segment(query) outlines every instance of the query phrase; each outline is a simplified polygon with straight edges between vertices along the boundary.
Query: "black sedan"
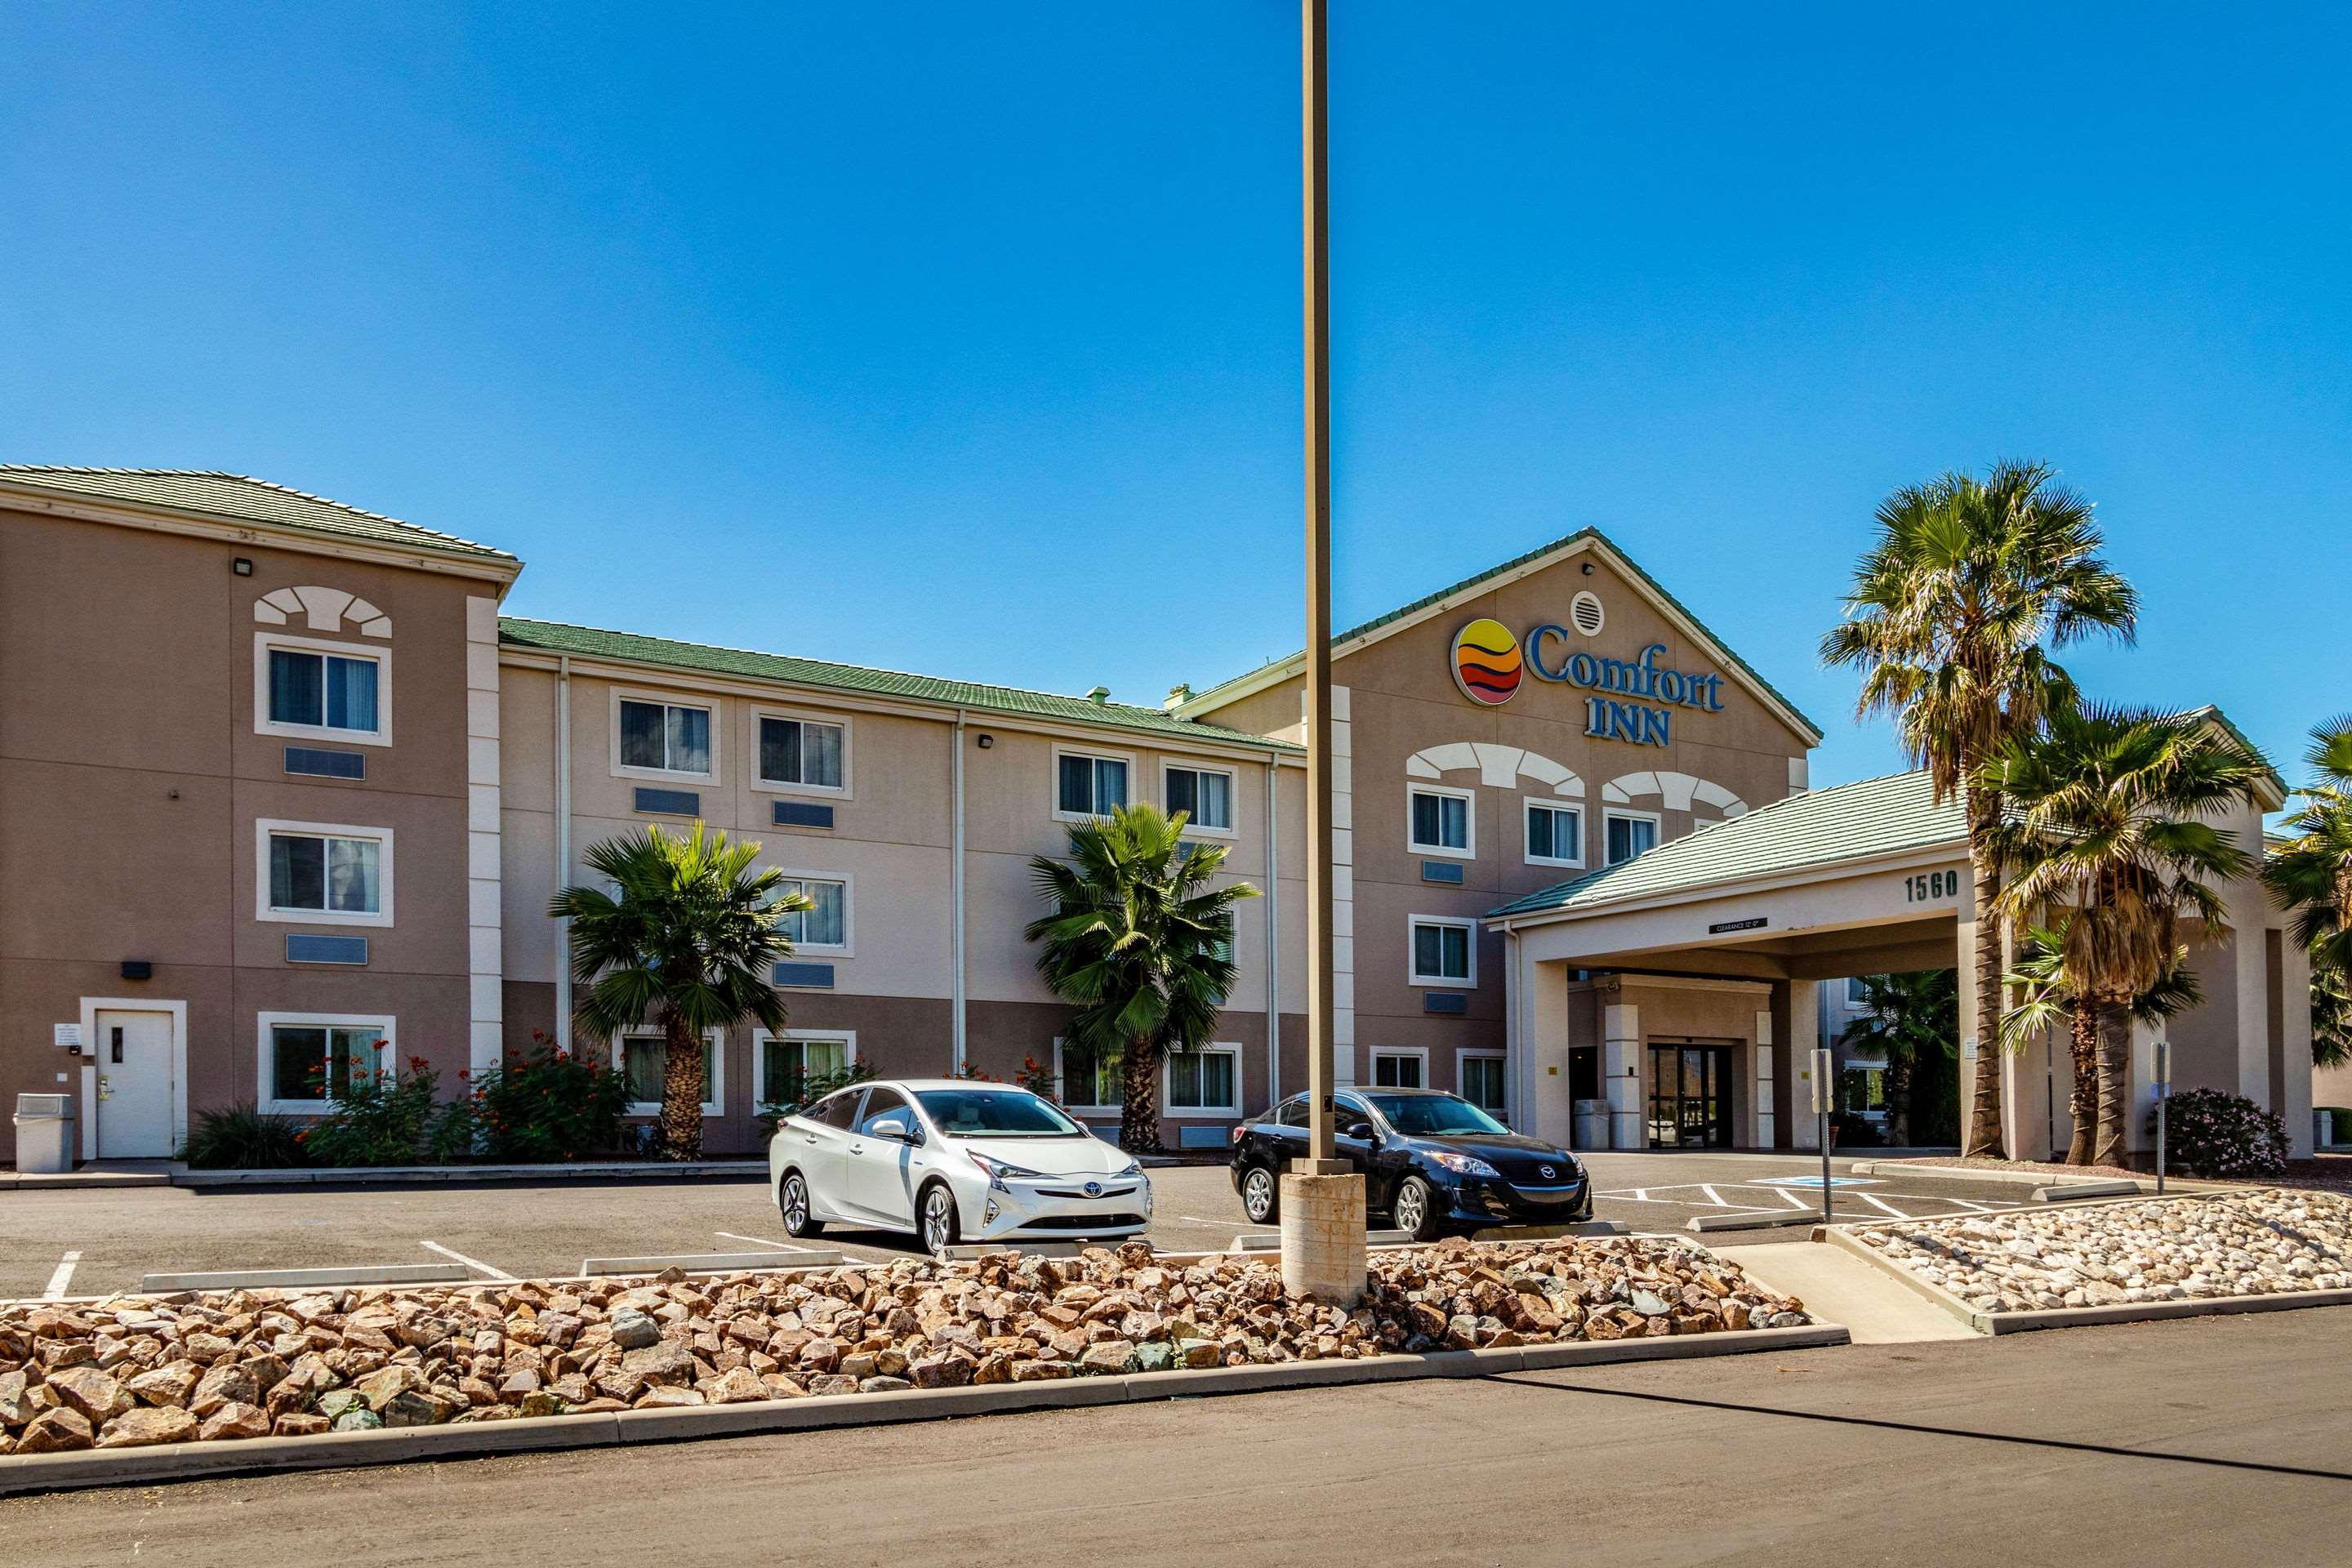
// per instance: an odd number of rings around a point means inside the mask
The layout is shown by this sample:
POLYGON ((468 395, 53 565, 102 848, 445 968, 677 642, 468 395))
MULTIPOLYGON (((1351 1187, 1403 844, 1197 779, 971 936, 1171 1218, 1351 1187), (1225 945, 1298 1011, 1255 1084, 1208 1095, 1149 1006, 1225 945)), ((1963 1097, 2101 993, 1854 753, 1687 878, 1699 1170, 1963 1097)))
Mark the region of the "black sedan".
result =
MULTIPOLYGON (((1515 1133, 1483 1110, 1454 1095, 1425 1089, 1358 1088, 1335 1095, 1337 1152, 1366 1178, 1368 1209, 1421 1239, 1500 1225, 1580 1223, 1591 1219, 1592 1196, 1586 1173, 1571 1153, 1549 1142, 1515 1133)), ((1297 1095, 1236 1131, 1231 1163, 1232 1178, 1252 1224, 1267 1225, 1278 1218, 1278 1177, 1307 1148, 1307 1100, 1297 1095)))

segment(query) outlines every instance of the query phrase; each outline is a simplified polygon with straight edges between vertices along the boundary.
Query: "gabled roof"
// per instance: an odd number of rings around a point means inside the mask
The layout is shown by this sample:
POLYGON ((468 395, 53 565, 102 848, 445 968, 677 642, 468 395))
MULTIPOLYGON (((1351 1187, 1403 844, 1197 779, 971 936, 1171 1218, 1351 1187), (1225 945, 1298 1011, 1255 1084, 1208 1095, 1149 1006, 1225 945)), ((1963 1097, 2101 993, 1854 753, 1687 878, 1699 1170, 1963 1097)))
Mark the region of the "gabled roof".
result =
POLYGON ((1714 826, 1668 841, 1618 865, 1529 894, 1488 912, 1490 921, 1568 912, 1643 898, 1657 898, 1802 870, 1864 862, 1943 845, 1966 846, 1964 805, 1957 798, 1937 805, 1928 773, 1923 769, 1792 795, 1714 826))
MULTIPOLYGON (((1690 637, 1704 644, 1755 695, 1816 745, 1823 738, 1821 729, 1602 531, 1589 526, 1334 636, 1330 644, 1335 657, 1352 652, 1440 614, 1509 580, 1532 574, 1574 554, 1590 550, 1602 553, 1690 637)), ((1219 707, 1303 672, 1304 651, 1243 674, 1191 698, 1177 711, 1189 716, 1219 707)))
POLYGON ((21 488, 201 516, 208 520, 260 524, 369 543, 520 564, 510 552, 250 477, 217 471, 0 465, 0 494, 21 488))
POLYGON ((695 644, 635 634, 515 617, 500 617, 499 638, 501 646, 910 700, 1151 734, 1169 740, 1244 746, 1275 753, 1297 754, 1302 749, 1290 742, 1174 716, 1160 709, 945 679, 757 651, 695 644))

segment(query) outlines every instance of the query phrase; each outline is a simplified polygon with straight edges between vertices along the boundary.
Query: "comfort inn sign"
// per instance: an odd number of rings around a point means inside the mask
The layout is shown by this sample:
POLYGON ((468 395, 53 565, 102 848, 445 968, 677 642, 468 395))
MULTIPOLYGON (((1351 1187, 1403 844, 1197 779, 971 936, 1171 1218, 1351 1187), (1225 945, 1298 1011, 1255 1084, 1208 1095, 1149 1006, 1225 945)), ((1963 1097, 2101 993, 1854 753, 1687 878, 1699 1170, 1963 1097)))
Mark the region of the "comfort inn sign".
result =
POLYGON ((1571 685, 1597 694, 1587 697, 1586 735, 1661 747, 1671 744, 1675 708, 1723 711, 1721 675, 1682 671, 1658 666, 1666 645, 1649 643, 1629 660, 1563 647, 1576 634, 1558 624, 1538 625, 1520 638, 1496 620, 1484 616, 1464 626, 1454 639, 1451 658, 1457 684, 1467 698, 1483 706, 1500 706, 1517 692, 1527 673, 1542 681, 1571 685))

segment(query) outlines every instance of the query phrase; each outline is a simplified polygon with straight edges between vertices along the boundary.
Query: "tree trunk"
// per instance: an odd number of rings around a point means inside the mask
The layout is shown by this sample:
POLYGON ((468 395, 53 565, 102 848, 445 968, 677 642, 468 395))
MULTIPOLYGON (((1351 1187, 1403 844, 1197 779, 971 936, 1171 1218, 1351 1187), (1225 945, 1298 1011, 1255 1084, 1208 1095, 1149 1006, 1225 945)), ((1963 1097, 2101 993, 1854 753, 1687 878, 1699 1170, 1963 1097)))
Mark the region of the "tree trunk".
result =
POLYGON ((1123 1055, 1120 1148, 1131 1153, 1145 1154, 1160 1152, 1159 1079, 1161 1052, 1158 1042, 1148 1037, 1129 1041, 1123 1055))
POLYGON ((2095 1005, 2088 1001, 2076 1001, 2070 1008, 2070 1054, 2073 1076, 2070 1094, 2071 1140, 2064 1162, 2071 1165, 2087 1165, 2093 1163, 2099 1101, 2099 1018, 2095 1005))
POLYGON ((2002 879, 1987 843, 1989 830, 1999 822, 2001 804, 1999 794, 1971 790, 1967 795, 1973 885, 1974 952, 1962 960, 1974 960, 1977 985, 1976 1017, 1959 1020, 1963 1034, 1973 1033, 1979 1042, 1973 1068, 1972 1102, 1964 1139, 1963 1155, 2000 1157, 2005 1153, 2002 1112, 2001 1058, 1999 1031, 2002 996, 2001 923, 1994 911, 2002 879))
POLYGON ((703 1087, 702 1042, 682 1016, 673 1013, 665 1019, 666 1047, 660 1120, 661 1157, 675 1161, 698 1160, 701 1152, 703 1087))
POLYGON ((1889 1147, 1909 1147, 1911 1113, 1910 1104, 1914 1063, 1908 1050, 1889 1050, 1883 1080, 1886 1135, 1889 1147))
POLYGON ((2097 1070, 2098 1081, 2097 1131, 2094 1157, 2098 1165, 2127 1168, 2126 1131, 2130 1090, 2129 1077, 2132 1024, 2127 1005, 2118 1003, 2103 1003, 2099 1008, 2100 1035, 2097 1070))

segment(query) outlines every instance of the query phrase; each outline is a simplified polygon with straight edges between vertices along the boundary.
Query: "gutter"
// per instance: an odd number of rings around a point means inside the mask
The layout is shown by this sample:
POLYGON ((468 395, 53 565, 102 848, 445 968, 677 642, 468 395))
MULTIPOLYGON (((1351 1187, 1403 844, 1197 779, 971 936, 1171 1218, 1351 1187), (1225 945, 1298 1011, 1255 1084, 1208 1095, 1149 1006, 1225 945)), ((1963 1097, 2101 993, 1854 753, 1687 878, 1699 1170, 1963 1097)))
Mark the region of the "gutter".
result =
MULTIPOLYGON (((571 838, 572 811, 570 687, 571 665, 569 655, 559 658, 556 669, 555 735, 556 759, 556 887, 559 891, 568 884, 572 861, 571 838)), ((572 1044, 572 980, 570 954, 571 924, 567 916, 558 921, 559 949, 556 957, 556 1042, 559 1049, 569 1051, 572 1044)))
POLYGON ((957 708, 951 730, 951 857, 950 860, 951 1010, 950 1076, 961 1076, 968 1059, 966 973, 965 793, 966 710, 957 708))

